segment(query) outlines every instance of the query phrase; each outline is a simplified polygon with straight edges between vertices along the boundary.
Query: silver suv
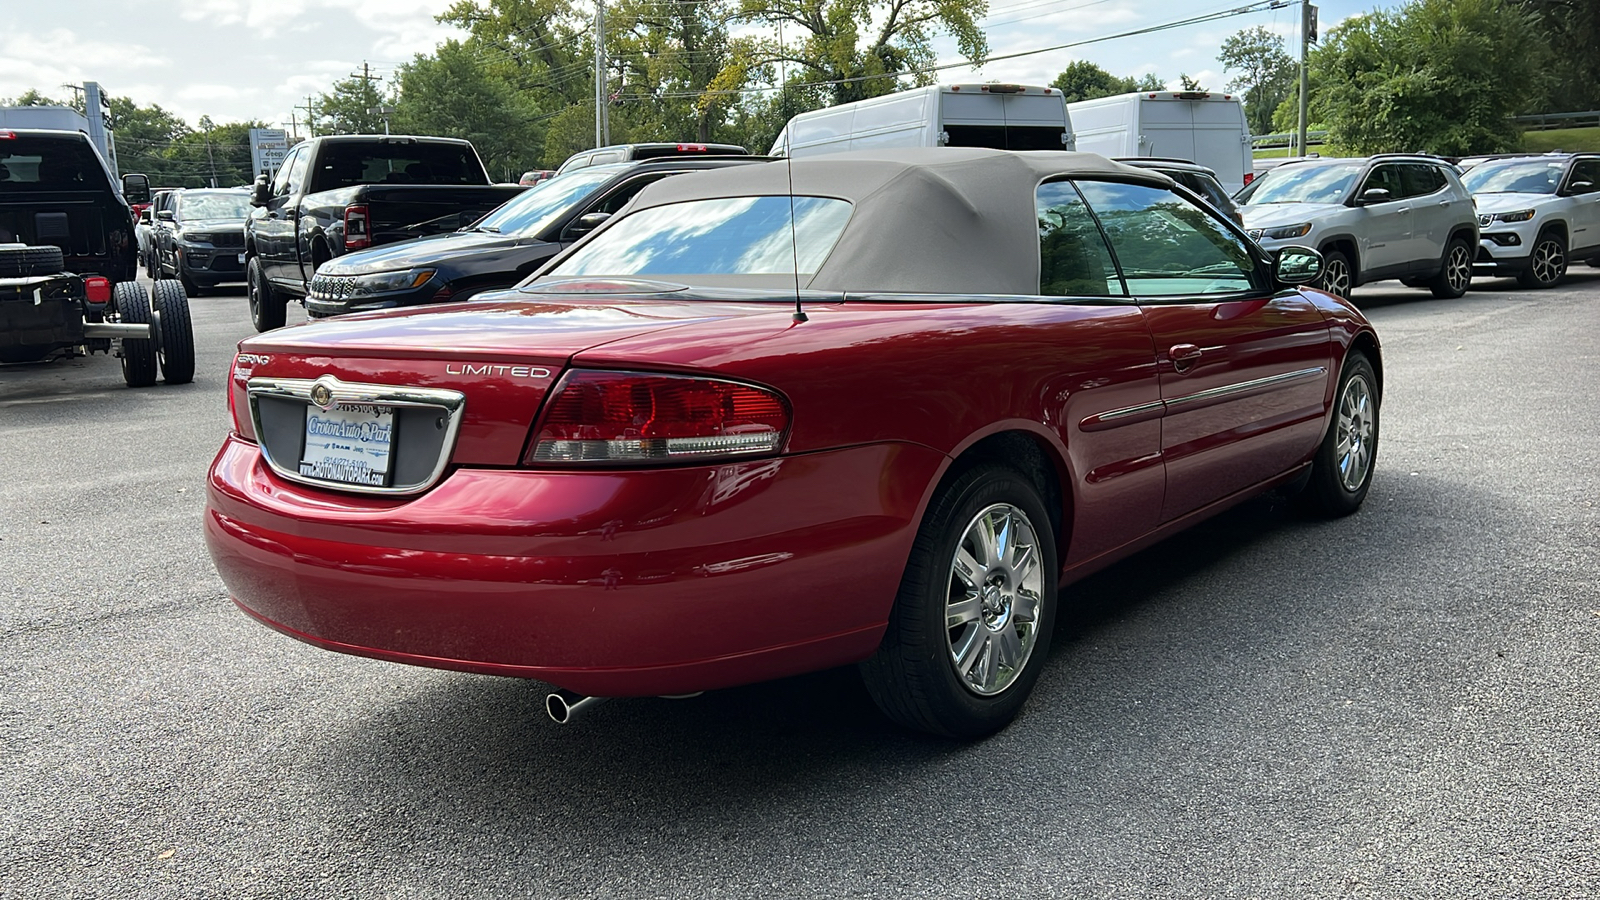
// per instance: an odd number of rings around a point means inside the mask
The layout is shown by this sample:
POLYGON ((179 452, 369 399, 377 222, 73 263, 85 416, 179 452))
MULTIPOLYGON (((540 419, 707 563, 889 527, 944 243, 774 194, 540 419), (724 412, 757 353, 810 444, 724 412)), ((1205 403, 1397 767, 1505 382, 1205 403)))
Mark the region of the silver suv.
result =
POLYGON ((1248 232, 1267 250, 1290 245, 1314 246, 1326 257, 1321 287, 1346 298, 1357 285, 1396 277, 1410 287, 1430 287, 1435 297, 1452 298, 1462 296, 1470 284, 1478 239, 1478 219, 1471 199, 1453 166, 1441 159, 1420 155, 1385 154, 1366 158, 1314 158, 1276 167, 1236 194, 1248 232))
POLYGON ((1515 275, 1525 287, 1544 288, 1557 284, 1565 274, 1571 258, 1587 260, 1593 265, 1600 265, 1600 154, 1551 153, 1487 159, 1469 170, 1462 180, 1475 199, 1482 236, 1475 269, 1478 275, 1515 275))

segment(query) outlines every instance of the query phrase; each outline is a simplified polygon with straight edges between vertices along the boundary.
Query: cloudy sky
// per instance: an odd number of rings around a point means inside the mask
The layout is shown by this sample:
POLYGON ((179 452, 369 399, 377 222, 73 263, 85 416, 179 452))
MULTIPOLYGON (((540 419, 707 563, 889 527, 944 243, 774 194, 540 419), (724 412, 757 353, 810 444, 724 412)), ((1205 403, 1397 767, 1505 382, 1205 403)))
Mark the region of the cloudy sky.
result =
MULTIPOLYGON (((202 114, 220 122, 253 119, 287 124, 294 106, 369 63, 375 73, 391 77, 397 66, 456 33, 432 20, 452 0, 0 0, 5 26, 0 32, 0 97, 15 96, 33 87, 53 97, 70 94, 62 85, 98 80, 109 93, 163 106, 194 124, 202 114)), ((1217 89, 1227 80, 1214 56, 1224 37, 1258 23, 1293 36, 1299 10, 1290 7, 1141 37, 1116 40, 990 64, 976 73, 957 69, 941 74, 941 80, 990 79, 1046 84, 1072 59, 1088 59, 1121 76, 1154 72, 1173 82, 1182 71, 1217 89)), ((994 56, 1099 37, 1238 6, 1243 0, 993 0, 985 24, 994 56)), ((1324 0, 1320 11, 1323 31, 1346 16, 1380 6, 1394 6, 1398 0, 1324 0)), ((953 43, 941 42, 942 61, 956 60, 953 43)))

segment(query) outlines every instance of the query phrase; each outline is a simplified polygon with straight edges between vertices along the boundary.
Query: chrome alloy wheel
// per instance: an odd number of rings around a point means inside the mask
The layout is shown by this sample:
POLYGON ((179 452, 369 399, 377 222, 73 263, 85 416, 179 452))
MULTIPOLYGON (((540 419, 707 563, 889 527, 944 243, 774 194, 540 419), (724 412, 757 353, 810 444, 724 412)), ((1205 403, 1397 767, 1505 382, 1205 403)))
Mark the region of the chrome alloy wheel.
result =
POLYGON ((1022 672, 1036 644, 1044 579, 1035 529, 1022 509, 1005 502, 984 508, 970 521, 959 541, 951 565, 945 613, 948 656, 960 683, 968 690, 982 697, 1003 693, 1022 672))
POLYGON ((1535 279, 1541 285, 1552 285, 1564 275, 1567 265, 1563 248, 1558 241, 1548 238, 1537 243, 1532 255, 1530 266, 1535 279))
POLYGON ((1472 276, 1472 253, 1465 245, 1457 244, 1452 247, 1446 263, 1446 281, 1452 292, 1463 293, 1468 289, 1472 276))
POLYGON ((1370 387, 1364 375, 1356 375, 1346 383, 1339 399, 1335 458, 1341 485, 1348 492, 1357 492, 1366 480, 1372 461, 1375 424, 1375 412, 1370 387))
POLYGON ((1322 289, 1341 297, 1348 297, 1351 289, 1351 273, 1348 265, 1343 259, 1334 258, 1326 260, 1322 280, 1322 289))

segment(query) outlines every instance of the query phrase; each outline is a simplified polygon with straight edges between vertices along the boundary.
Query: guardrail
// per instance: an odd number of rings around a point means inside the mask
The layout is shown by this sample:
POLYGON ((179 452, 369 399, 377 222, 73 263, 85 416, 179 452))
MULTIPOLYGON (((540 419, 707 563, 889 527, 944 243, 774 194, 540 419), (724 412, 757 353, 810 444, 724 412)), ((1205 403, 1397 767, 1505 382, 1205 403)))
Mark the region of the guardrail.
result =
MULTIPOLYGON (((1287 148, 1297 136, 1295 133, 1274 133, 1276 134, 1256 135, 1250 137, 1253 149, 1287 148)), ((1307 134, 1307 145, 1316 145, 1324 143, 1328 132, 1324 130, 1309 130, 1307 134)))
POLYGON ((1524 130, 1551 130, 1555 129, 1600 126, 1600 109, 1580 112, 1551 113, 1511 117, 1513 121, 1523 126, 1524 130))

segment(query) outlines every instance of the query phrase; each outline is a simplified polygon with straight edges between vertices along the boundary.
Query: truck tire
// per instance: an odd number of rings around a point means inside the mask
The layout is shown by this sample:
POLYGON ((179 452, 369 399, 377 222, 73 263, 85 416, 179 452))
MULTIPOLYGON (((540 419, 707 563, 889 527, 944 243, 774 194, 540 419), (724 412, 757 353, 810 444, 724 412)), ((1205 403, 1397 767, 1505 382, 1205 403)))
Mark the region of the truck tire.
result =
POLYGON ((168 384, 186 384, 193 380, 195 365, 195 347, 188 299, 180 283, 172 280, 155 281, 153 294, 155 309, 159 312, 161 339, 158 355, 163 381, 168 384))
POLYGON ((276 293, 265 277, 258 256, 250 256, 246 272, 247 290, 252 323, 258 332, 281 327, 285 324, 287 300, 276 293))
MULTIPOLYGON (((145 387, 155 384, 157 371, 157 358, 154 343, 148 339, 122 338, 121 343, 122 367, 125 382, 130 387, 145 387)), ((123 282, 115 285, 113 299, 120 321, 125 324, 149 324, 151 317, 150 301, 142 285, 135 282, 123 282)))
POLYGON ((0 277, 23 277, 60 274, 64 269, 64 259, 62 249, 54 246, 31 246, 19 244, 0 244, 0 277))

